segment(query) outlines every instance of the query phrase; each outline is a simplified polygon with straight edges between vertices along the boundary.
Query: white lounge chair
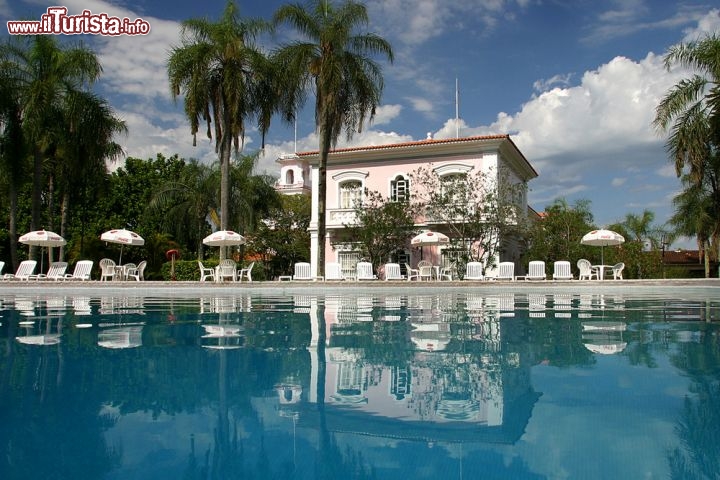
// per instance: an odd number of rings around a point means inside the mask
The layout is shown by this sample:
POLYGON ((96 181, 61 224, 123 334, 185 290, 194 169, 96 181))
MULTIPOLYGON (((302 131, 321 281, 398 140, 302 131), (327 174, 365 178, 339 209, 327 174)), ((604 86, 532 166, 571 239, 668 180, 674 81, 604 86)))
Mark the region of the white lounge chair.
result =
POLYGON ((299 262, 294 265, 294 271, 293 280, 298 281, 306 281, 315 280, 311 274, 311 267, 309 263, 305 262, 299 262))
POLYGON ((612 266, 613 279, 617 280, 618 279, 623 279, 622 272, 624 268, 625 264, 621 262, 612 266))
POLYGON ((525 277, 525 281, 546 280, 545 263, 544 261, 530 261, 527 275, 525 277))
POLYGON ((472 261, 466 264, 466 270, 464 280, 484 280, 484 276, 482 272, 482 262, 472 261))
POLYGON ((571 269, 571 265, 569 261, 554 261, 554 267, 553 280, 571 280, 574 278, 571 269))
POLYGON ((592 268, 592 265, 590 261, 586 259, 581 259, 577 261, 577 265, 579 272, 578 280, 592 280, 594 276, 594 278, 599 280, 598 272, 592 268))
POLYGON ((247 267, 239 269, 237 275, 239 282, 246 278, 251 283, 252 279, 251 273, 255 262, 251 262, 247 267))
POLYGON ((36 275, 30 275, 28 279, 43 280, 52 280, 56 281, 64 279, 65 273, 67 269, 68 263, 66 262, 52 262, 48 269, 47 274, 40 273, 36 275))
POLYGON ((205 267, 201 261, 198 261, 199 268, 200 272, 200 281, 203 282, 210 278, 211 281, 215 281, 215 269, 213 268, 205 267))
POLYGON ((91 279, 91 272, 94 262, 90 260, 81 260, 76 263, 74 269, 73 273, 64 275, 64 280, 79 280, 83 281, 91 279))
POLYGON ((498 273, 493 279, 503 281, 514 281, 515 279, 514 272, 515 266, 514 262, 509 262, 500 262, 498 266, 498 273))
POLYGON ((356 265, 356 280, 373 280, 377 279, 373 272, 373 268, 371 262, 358 262, 356 265))
POLYGON ((15 273, 14 274, 10 273, 3 276, 4 279, 11 280, 28 280, 32 276, 34 271, 37 264, 36 260, 23 260, 19 265, 15 273))
POLYGON ((2 269, 3 271, 5 263, 4 261, 0 261, 0 276, 2 273, 2 269))
POLYGON ((340 263, 336 262, 328 262, 325 266, 325 280, 330 281, 341 281, 346 280, 342 272, 342 267, 340 263))
POLYGON ((110 280, 114 280, 116 273, 116 264, 113 260, 106 258, 100 259, 99 265, 101 270, 100 275, 100 281, 110 280))
POLYGON ((386 281, 393 280, 404 280, 399 263, 386 263, 384 267, 384 278, 386 281))

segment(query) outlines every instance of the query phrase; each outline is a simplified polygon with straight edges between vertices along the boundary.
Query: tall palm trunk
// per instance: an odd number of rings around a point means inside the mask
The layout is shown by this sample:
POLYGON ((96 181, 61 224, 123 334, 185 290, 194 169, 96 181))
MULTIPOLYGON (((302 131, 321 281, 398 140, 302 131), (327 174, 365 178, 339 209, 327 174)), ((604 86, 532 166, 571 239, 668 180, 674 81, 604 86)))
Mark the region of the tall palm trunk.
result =
MULTIPOLYGON (((230 165, 232 141, 231 133, 227 130, 223 130, 219 155, 221 164, 220 197, 220 230, 228 230, 229 207, 230 187, 230 165)), ((226 258, 226 247, 220 247, 219 255, 221 260, 226 258)))
POLYGON ((326 222, 327 174, 327 164, 331 141, 329 133, 326 127, 324 121, 320 126, 320 144, 318 172, 318 217, 317 221, 318 243, 318 270, 317 275, 324 276, 326 238, 326 222))

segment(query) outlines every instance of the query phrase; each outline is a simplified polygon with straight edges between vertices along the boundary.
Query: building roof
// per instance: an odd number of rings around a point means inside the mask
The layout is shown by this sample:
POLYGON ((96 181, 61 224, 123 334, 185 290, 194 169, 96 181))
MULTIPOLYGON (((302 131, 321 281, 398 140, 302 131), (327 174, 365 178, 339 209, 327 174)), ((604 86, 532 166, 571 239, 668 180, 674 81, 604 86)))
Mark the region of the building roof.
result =
MULTIPOLYGON (((390 144, 359 146, 336 149, 330 151, 330 157, 334 160, 346 159, 354 161, 369 159, 377 159, 379 152, 382 157, 390 159, 396 156, 405 158, 409 156, 448 152, 452 154, 477 151, 479 149, 495 149, 509 157, 513 158, 515 167, 521 169, 527 178, 533 178, 538 176, 537 172, 528 161, 512 140, 508 134, 493 135, 438 139, 427 139, 418 141, 390 144)), ((310 158, 319 156, 319 150, 296 153, 296 158, 310 158)), ((284 160, 282 156, 278 161, 284 160)))

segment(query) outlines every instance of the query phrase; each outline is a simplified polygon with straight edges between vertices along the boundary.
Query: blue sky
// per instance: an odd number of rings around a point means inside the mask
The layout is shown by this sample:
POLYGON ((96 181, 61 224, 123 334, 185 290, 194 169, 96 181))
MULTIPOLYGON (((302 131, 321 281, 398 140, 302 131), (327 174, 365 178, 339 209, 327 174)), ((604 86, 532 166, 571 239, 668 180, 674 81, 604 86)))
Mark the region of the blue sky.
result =
MULTIPOLYGON (((443 0, 368 0, 370 29, 391 42, 396 56, 394 64, 384 64, 385 87, 382 104, 374 122, 349 143, 356 146, 424 139, 429 131, 436 138, 455 137, 455 81, 459 84, 460 136, 508 133, 540 174, 530 185, 530 205, 540 212, 556 198, 589 199, 596 223, 600 226, 623 220, 626 214, 651 209, 660 225, 672 214, 671 199, 680 187, 664 149, 665 139, 650 126, 657 103, 668 89, 689 72, 664 70, 662 56, 670 45, 720 30, 720 9, 711 2, 650 0, 466 0, 460 3, 443 0)), ((151 24, 151 34, 143 37, 81 37, 98 53, 105 70, 98 88, 129 126, 129 137, 118 139, 130 157, 149 158, 159 152, 214 161, 212 143, 203 140, 194 148, 181 104, 170 99, 165 66, 169 50, 179 42, 179 24, 183 19, 206 16, 217 19, 226 4, 224 0, 193 2, 158 0, 78 1, 0 0, 1 20, 38 19, 50 5, 65 5, 71 15, 85 10, 133 19, 141 18, 151 24)), ((297 126, 297 144, 293 127, 274 121, 258 169, 277 174, 274 161, 281 152, 316 150, 311 96, 297 126)), ((268 18, 284 1, 270 0, 255 2, 238 0, 242 16, 268 18)), ((260 40, 268 49, 289 38, 290 32, 280 30, 275 37, 260 40)), ((251 130, 246 140, 246 152, 258 150, 260 138, 251 130)), ((693 241, 680 242, 676 246, 693 247, 693 241)))

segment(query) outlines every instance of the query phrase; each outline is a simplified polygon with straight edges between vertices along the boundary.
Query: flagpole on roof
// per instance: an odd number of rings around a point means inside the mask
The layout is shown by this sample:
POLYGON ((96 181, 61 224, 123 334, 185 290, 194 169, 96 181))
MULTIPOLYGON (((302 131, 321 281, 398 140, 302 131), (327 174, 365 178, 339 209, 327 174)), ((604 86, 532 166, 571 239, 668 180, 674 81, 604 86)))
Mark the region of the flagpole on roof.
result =
POLYGON ((456 134, 456 138, 459 138, 459 95, 458 80, 456 76, 455 89, 455 118, 456 134))

